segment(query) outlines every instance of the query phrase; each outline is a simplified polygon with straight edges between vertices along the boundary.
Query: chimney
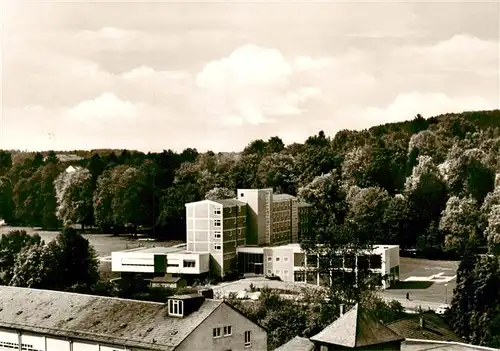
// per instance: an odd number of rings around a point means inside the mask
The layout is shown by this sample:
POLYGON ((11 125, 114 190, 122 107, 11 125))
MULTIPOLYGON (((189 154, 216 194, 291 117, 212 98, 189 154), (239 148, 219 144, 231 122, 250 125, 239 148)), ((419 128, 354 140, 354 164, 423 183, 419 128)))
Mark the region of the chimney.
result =
POLYGON ((198 290, 199 295, 202 296, 207 299, 213 299, 214 297, 214 293, 213 289, 207 288, 202 288, 198 290))
POLYGON ((344 314, 344 304, 340 304, 340 316, 341 318, 344 314))
POLYGON ((421 329, 425 328, 425 321, 423 317, 420 317, 420 321, 419 325, 420 323, 420 328, 423 328, 421 329))

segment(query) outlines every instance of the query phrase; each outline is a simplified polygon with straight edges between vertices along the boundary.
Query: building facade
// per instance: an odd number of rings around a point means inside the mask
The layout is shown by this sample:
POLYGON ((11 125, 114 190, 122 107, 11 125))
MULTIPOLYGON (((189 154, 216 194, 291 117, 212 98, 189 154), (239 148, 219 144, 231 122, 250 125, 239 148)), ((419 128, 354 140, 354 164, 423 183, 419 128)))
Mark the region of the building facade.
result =
POLYGON ((233 199, 226 200, 205 200, 186 204, 187 249, 188 251, 196 253, 208 253, 210 257, 210 272, 214 275, 223 276, 235 270, 237 266, 236 261, 237 258, 236 247, 245 245, 247 233, 247 204, 243 202, 233 199))
POLYGON ((250 320, 224 301, 212 300, 199 295, 172 296, 164 303, 157 303, 61 292, 2 286, 0 290, 0 350, 47 351, 135 351, 211 350, 220 351, 267 350, 267 333, 262 327, 250 320))
MULTIPOLYGON (((330 274, 335 274, 335 272, 321 272, 319 268, 321 257, 306 254, 299 244, 279 245, 281 246, 258 247, 246 246, 238 248, 239 271, 243 273, 270 276, 279 276, 284 282, 299 283, 307 283, 315 285, 324 285, 329 282, 330 274)), ((337 265, 332 267, 336 272, 349 272, 353 274, 353 280, 359 267, 368 268, 371 273, 380 277, 382 287, 386 288, 395 282, 399 280, 399 245, 377 245, 370 250, 356 257, 340 256, 336 259, 337 265)))
POLYGON ((298 204, 298 216, 299 220, 297 238, 292 238, 292 242, 295 243, 301 242, 302 238, 306 238, 310 236, 312 228, 312 205, 301 201, 298 204))
POLYGON ((139 273, 147 278, 159 277, 166 274, 181 275, 201 275, 208 274, 210 270, 210 255, 207 251, 198 253, 187 251, 184 246, 178 246, 176 247, 157 247, 136 249, 125 251, 112 252, 112 259, 111 263, 113 272, 132 273, 139 273))
POLYGON ((215 200, 204 200, 186 204, 187 243, 185 249, 159 248, 117 253, 112 253, 113 271, 132 272, 165 273, 192 275, 208 274, 223 277, 231 273, 248 274, 268 276, 279 276, 283 281, 308 283, 316 285, 326 284, 333 274, 353 275, 356 280, 358 268, 369 268, 370 272, 381 277, 381 285, 386 288, 399 279, 399 246, 390 246, 376 245, 371 252, 359 257, 337 257, 338 267, 335 272, 319 272, 319 257, 307 256, 299 245, 301 239, 311 235, 311 205, 300 201, 296 197, 286 194, 273 194, 272 189, 237 189, 237 199, 215 200), (170 251, 161 253, 161 249, 170 251))

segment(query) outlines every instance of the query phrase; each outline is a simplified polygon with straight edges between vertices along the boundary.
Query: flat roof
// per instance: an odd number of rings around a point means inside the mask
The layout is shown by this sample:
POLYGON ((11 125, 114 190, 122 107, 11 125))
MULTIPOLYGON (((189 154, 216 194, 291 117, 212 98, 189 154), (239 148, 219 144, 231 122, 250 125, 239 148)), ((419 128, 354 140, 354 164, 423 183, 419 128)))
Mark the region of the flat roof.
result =
MULTIPOLYGON (((265 246, 243 246, 237 247, 237 252, 248 253, 263 253, 263 249, 290 249, 297 253, 303 251, 299 243, 290 243, 289 244, 272 246, 271 245, 265 246)), ((395 248, 399 248, 399 245, 373 245, 373 251, 378 251, 390 249, 395 248)))
POLYGON ((210 200, 212 201, 220 204, 224 207, 228 207, 241 206, 248 205, 244 202, 236 199, 223 199, 219 200, 210 200))
POLYGON ((185 251, 185 247, 163 247, 159 246, 157 247, 153 247, 147 248, 131 251, 120 251, 120 252, 141 253, 157 253, 161 254, 162 253, 176 253, 181 251, 185 251))
POLYGON ((297 198, 293 196, 288 194, 273 194, 273 201, 280 201, 296 199, 297 198))

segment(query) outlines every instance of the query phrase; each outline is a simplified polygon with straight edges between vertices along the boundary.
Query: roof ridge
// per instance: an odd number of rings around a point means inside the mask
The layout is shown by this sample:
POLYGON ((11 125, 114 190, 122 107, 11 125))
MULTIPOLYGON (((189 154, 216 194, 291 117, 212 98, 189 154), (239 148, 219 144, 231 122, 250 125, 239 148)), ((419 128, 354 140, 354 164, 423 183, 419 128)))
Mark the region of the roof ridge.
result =
POLYGON ((83 296, 91 298, 105 299, 110 300, 114 300, 128 302, 136 302, 154 305, 163 305, 166 303, 152 301, 140 300, 130 299, 117 297, 88 294, 73 292, 69 292, 57 290, 42 289, 38 289, 25 287, 17 287, 4 285, 0 285, 0 289, 4 288, 13 289, 22 289, 28 291, 32 291, 36 293, 40 292, 63 295, 83 296))

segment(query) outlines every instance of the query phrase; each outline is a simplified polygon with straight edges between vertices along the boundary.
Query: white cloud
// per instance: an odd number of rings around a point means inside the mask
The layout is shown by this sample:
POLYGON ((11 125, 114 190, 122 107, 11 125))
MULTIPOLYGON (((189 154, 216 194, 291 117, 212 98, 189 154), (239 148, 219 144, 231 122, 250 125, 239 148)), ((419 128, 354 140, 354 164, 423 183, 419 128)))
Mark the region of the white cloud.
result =
POLYGON ((445 113, 454 113, 476 110, 487 110, 499 108, 498 104, 493 103, 480 96, 462 96, 450 97, 443 93, 430 93, 409 92, 399 94, 391 104, 384 108, 370 107, 366 108, 362 116, 368 125, 405 120, 412 118, 419 113, 426 117, 429 117, 445 113))
POLYGON ((172 80, 185 78, 189 76, 189 72, 179 71, 156 71, 150 67, 145 66, 141 66, 130 71, 124 72, 121 76, 127 80, 152 79, 172 80))
POLYGON ((323 58, 315 59, 308 56, 299 56, 301 57, 297 57, 294 61, 294 66, 299 70, 307 70, 305 71, 311 70, 322 69, 330 67, 333 63, 333 60, 330 58, 323 58))
POLYGON ((209 62, 199 74, 196 79, 198 86, 205 89, 215 89, 228 88, 249 85, 285 84, 288 76, 292 75, 292 67, 278 50, 272 49, 262 48, 255 45, 245 45, 237 49, 227 57, 217 60, 209 62))
POLYGON ((74 118, 81 122, 82 121, 93 124, 99 124, 109 122, 110 119, 129 119, 137 117, 138 107, 129 101, 124 101, 120 99, 112 93, 103 93, 103 94, 94 99, 80 102, 75 106, 69 109, 67 113, 69 117, 74 118))
POLYGON ((303 110, 302 105, 322 94, 321 88, 302 83, 298 73, 304 74, 304 71, 325 68, 330 59, 325 58, 317 60, 307 57, 303 57, 288 59, 278 50, 265 48, 253 45, 246 45, 238 48, 227 57, 207 63, 203 69, 196 77, 196 82, 201 91, 202 101, 209 114, 224 124, 235 125, 243 125, 247 123, 253 125, 264 124, 276 122, 276 117, 298 115, 302 114, 303 110))
POLYGON ((499 45, 498 41, 490 41, 484 40, 465 34, 457 34, 446 40, 440 41, 432 45, 410 45, 397 48, 393 52, 394 59, 409 62, 428 70, 437 68, 443 71, 452 70, 467 71, 490 74, 496 72, 498 75, 499 45))
POLYGON ((95 31, 87 30, 82 31, 77 34, 77 39, 85 41, 105 41, 109 43, 115 41, 113 42, 128 40, 133 40, 138 38, 139 34, 138 32, 112 27, 105 27, 95 31))

